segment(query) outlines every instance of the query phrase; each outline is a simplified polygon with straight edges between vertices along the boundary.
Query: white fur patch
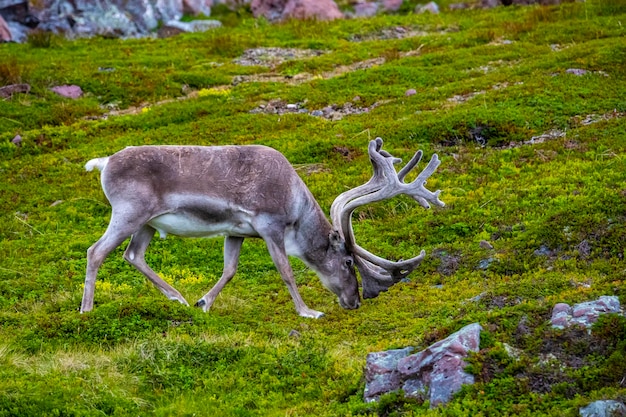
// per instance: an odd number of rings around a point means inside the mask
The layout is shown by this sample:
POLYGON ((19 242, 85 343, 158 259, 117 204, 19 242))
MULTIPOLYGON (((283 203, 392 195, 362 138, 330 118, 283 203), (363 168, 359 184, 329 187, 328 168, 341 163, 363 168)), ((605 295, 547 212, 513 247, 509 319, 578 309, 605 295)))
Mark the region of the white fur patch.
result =
POLYGON ((89 161, 85 164, 85 168, 87 171, 91 171, 95 168, 99 170, 99 171, 103 171, 107 164, 109 159, 109 157, 104 157, 100 158, 96 158, 89 161))
POLYGON ((248 237, 259 236, 256 232, 249 221, 240 221, 210 222, 201 220, 195 217, 182 214, 169 213, 151 219, 148 224, 157 230, 162 238, 169 234, 186 237, 211 237, 227 235, 248 237))

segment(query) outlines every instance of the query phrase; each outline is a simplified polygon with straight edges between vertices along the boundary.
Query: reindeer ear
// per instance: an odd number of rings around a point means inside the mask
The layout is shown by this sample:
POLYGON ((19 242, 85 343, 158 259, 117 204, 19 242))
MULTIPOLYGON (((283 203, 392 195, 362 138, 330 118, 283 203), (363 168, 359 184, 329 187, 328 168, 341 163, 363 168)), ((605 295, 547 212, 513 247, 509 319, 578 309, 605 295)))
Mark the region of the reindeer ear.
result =
POLYGON ((340 251, 344 249, 345 247, 345 242, 338 230, 334 230, 330 232, 329 237, 329 249, 332 249, 336 251, 340 251))

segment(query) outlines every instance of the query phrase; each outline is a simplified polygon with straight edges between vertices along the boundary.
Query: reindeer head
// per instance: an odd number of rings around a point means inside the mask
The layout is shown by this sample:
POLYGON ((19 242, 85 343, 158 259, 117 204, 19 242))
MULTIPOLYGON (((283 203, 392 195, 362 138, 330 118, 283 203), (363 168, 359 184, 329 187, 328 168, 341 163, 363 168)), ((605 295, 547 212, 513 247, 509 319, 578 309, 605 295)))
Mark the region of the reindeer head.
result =
POLYGON ((412 197, 424 208, 430 208, 430 203, 442 207, 446 205, 439 198, 440 191, 431 192, 424 187, 426 181, 434 172, 441 162, 435 153, 425 169, 410 183, 404 183, 405 176, 420 162, 423 154, 421 150, 416 153, 406 166, 397 173, 393 165, 402 161, 382 149, 383 142, 381 138, 377 138, 369 143, 368 151, 374 172, 372 177, 367 183, 343 193, 336 198, 331 207, 331 216, 333 225, 345 239, 346 247, 353 255, 356 266, 361 276, 363 292, 363 298, 373 298, 404 278, 420 265, 425 256, 425 251, 421 251, 420 255, 405 261, 393 262, 375 255, 362 248, 356 243, 351 222, 352 214, 357 207, 367 204, 391 198, 401 194, 406 194, 412 197))

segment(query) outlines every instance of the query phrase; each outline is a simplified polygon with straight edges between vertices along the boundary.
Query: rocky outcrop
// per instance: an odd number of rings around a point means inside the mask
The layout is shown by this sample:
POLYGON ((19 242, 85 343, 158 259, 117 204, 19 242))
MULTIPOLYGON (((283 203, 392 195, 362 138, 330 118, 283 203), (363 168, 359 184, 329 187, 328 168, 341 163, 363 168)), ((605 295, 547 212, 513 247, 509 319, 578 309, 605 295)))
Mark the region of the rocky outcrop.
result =
POLYGON ((7 23, 2 16, 1 14, 0 16, 0 43, 3 42, 7 42, 12 41, 12 36, 11 32, 7 23))
POLYGON ((265 17, 269 22, 274 22, 292 19, 302 19, 331 20, 343 18, 343 14, 333 0, 252 0, 250 5, 252 12, 255 17, 265 17))
POLYGON ((474 383, 474 377, 464 371, 466 365, 464 359, 472 352, 478 351, 479 347, 481 327, 477 322, 465 327, 447 338, 430 346, 426 349, 415 354, 410 354, 413 349, 409 348, 372 353, 367 356, 365 373, 366 383, 364 395, 365 401, 369 402, 377 400, 381 395, 402 389, 407 397, 430 401, 431 407, 446 403, 451 399, 452 395, 460 390, 462 385, 474 383))
POLYGON ((554 328, 562 329, 576 325, 589 328, 595 323, 601 314, 615 313, 624 314, 617 296, 601 296, 598 300, 580 303, 573 306, 563 303, 556 304, 552 311, 551 323, 554 328))
MULTIPOLYGON (((20 42, 25 40, 28 30, 36 26, 41 30, 64 34, 68 38, 99 35, 107 37, 138 37, 150 34, 160 25, 177 24, 184 13, 209 16, 211 12, 212 0, 43 0, 33 3, 29 9, 29 2, 22 0, 0 0, 0 13, 7 22, 13 40, 20 42)), ((211 21, 212 25, 195 25, 192 30, 205 29, 218 25, 218 21, 211 21)))
POLYGON ((595 401, 587 406, 580 409, 579 412, 581 417, 626 417, 626 406, 621 402, 616 401, 612 400, 603 400, 599 401, 595 401))

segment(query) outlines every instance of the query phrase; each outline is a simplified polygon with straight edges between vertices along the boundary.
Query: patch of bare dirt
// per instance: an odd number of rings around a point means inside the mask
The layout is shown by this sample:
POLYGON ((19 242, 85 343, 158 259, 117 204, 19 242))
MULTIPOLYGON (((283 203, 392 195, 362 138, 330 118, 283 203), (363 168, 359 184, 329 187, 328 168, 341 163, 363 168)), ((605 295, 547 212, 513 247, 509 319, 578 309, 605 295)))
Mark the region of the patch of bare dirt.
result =
POLYGON ((351 102, 347 102, 341 105, 336 104, 332 104, 321 109, 312 109, 308 108, 306 100, 302 102, 292 103, 288 103, 284 100, 278 99, 271 100, 267 103, 263 103, 250 111, 250 113, 257 114, 261 113, 266 114, 275 114, 279 115, 291 113, 306 114, 317 117, 321 117, 333 121, 341 120, 344 116, 367 113, 388 101, 382 101, 376 102, 369 106, 365 106, 359 105, 360 97, 356 96, 351 102))
POLYGON ((260 47, 246 50, 241 56, 233 61, 235 63, 244 66, 261 66, 273 68, 287 61, 310 58, 320 56, 328 52, 327 51, 317 50, 273 47, 260 47))
POLYGON ((425 36, 435 34, 444 34, 458 31, 458 28, 453 27, 445 28, 438 27, 433 29, 427 26, 423 27, 413 26, 415 27, 399 26, 394 26, 363 34, 356 34, 349 37, 348 40, 354 42, 359 42, 377 40, 384 40, 401 39, 413 37, 425 36))

